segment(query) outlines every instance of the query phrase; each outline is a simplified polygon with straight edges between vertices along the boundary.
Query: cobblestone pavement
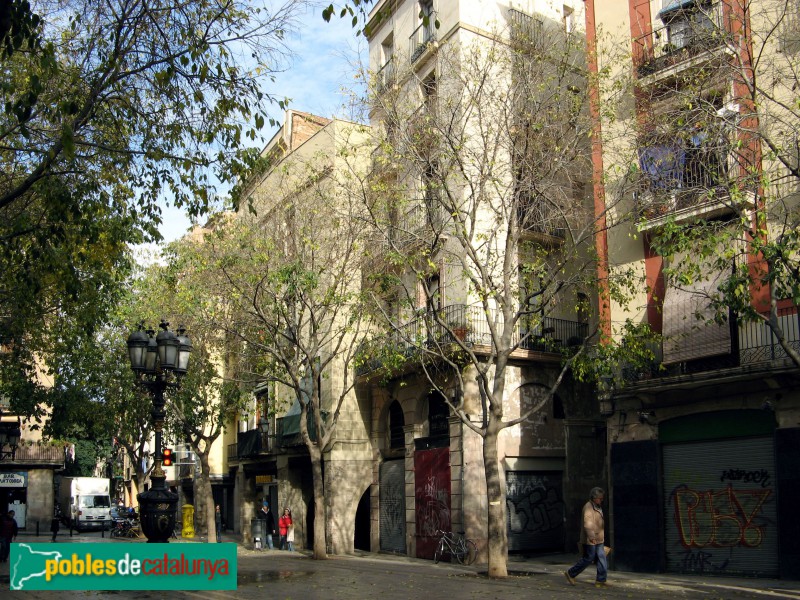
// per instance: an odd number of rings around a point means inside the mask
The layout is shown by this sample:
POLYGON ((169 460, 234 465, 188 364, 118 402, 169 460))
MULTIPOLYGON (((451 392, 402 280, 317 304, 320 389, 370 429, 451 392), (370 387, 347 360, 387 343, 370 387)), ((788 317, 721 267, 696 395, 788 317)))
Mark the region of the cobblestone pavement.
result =
MULTIPOLYGON (((578 580, 576 586, 570 586, 562 574, 575 558, 570 555, 550 555, 524 559, 513 556, 509 563, 510 576, 502 581, 485 577, 485 565, 469 567, 389 555, 365 553, 316 562, 305 552, 254 551, 238 545, 238 587, 237 591, 203 592, 128 592, 124 591, 102 592, 85 591, 75 592, 20 592, 26 599, 107 598, 144 600, 150 598, 217 599, 350 600, 373 598, 381 600, 452 600, 614 598, 659 600, 676 598, 737 599, 792 598, 800 600, 800 582, 772 580, 622 573, 613 571, 608 575, 612 587, 599 589, 594 586, 591 573, 587 571, 578 580)), ((93 533, 76 536, 58 536, 63 543, 99 542, 127 543, 93 533)), ((8 563, 0 564, 0 597, 8 594, 8 563)), ((34 542, 49 542, 49 537, 20 536, 17 541, 34 542)))

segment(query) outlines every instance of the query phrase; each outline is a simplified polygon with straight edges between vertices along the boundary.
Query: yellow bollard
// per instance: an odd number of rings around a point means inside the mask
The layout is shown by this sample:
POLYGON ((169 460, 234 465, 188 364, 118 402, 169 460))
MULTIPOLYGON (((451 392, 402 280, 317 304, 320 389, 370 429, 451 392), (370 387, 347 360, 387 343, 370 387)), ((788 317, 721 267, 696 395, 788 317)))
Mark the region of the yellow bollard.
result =
POLYGON ((193 525, 194 507, 189 504, 182 505, 182 530, 181 534, 183 538, 193 538, 195 534, 193 525))

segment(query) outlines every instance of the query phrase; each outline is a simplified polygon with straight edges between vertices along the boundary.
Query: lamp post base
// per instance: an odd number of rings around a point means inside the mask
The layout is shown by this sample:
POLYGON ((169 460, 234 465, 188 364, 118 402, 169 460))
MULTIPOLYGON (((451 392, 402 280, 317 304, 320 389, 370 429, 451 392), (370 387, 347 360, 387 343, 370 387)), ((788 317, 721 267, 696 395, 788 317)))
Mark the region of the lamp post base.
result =
POLYGON ((140 511, 140 522, 142 531, 147 538, 149 543, 168 543, 169 539, 173 533, 176 521, 176 511, 179 495, 166 489, 165 484, 165 477, 151 477, 152 485, 151 489, 138 495, 140 511))

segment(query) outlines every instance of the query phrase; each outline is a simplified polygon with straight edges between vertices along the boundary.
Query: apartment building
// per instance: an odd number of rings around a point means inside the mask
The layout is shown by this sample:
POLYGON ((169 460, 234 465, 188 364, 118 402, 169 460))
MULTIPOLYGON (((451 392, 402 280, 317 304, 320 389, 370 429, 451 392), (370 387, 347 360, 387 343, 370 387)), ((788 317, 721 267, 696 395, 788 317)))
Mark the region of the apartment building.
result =
MULTIPOLYGON (((22 417, 14 413, 7 398, 0 398, 0 514, 4 514, 11 510, 15 510, 15 520, 21 529, 31 531, 48 526, 54 514, 55 508, 57 473, 63 470, 67 453, 63 445, 55 445, 42 440, 41 421, 22 417)), ((40 372, 36 375, 45 383, 53 383, 45 374, 40 372)), ((0 343, 0 353, 7 349, 0 343)))
POLYGON ((370 500, 371 549, 431 559, 439 530, 463 531, 476 542, 485 561, 493 524, 504 529, 507 543, 500 553, 572 549, 578 537, 578 512, 590 487, 604 484, 605 432, 593 389, 570 379, 564 361, 591 339, 597 325, 594 280, 590 129, 585 93, 587 79, 584 2, 521 1, 508 4, 473 0, 376 1, 366 27, 374 86, 370 120, 377 139, 373 160, 372 203, 376 236, 371 250, 372 266, 365 284, 374 286, 384 331, 372 339, 359 370, 359 398, 371 408, 370 438, 374 454, 370 500), (487 476, 498 481, 505 501, 497 500, 487 476), (484 448, 498 456, 484 462, 484 448), (501 421, 522 421, 503 429, 501 421))
MULTIPOLYGON (((797 227, 797 111, 791 108, 794 81, 785 72, 798 71, 796 2, 717 0, 632 0, 627 3, 587 2, 589 39, 599 46, 597 67, 613 69, 629 90, 618 121, 600 123, 603 136, 595 148, 595 166, 607 176, 595 186, 608 199, 619 200, 607 217, 618 224, 603 236, 611 270, 633 266, 645 282, 637 299, 627 305, 611 302, 607 328, 614 331, 625 319, 648 324, 655 334, 651 365, 622 368, 608 384, 601 404, 608 430, 610 485, 610 527, 616 568, 636 571, 797 578, 798 536, 793 510, 800 493, 796 464, 800 443, 800 367, 796 359, 800 336, 796 295, 792 299, 792 276, 780 275, 780 263, 769 259, 771 248, 780 247, 797 227), (597 33, 601 30, 615 38, 609 41, 597 33)), ((796 248, 785 247, 785 260, 796 260, 796 248)))
POLYGON ((277 521, 285 506, 293 510, 296 548, 313 548, 315 530, 326 530, 325 547, 327 552, 344 553, 368 546, 368 516, 364 504, 369 498, 372 453, 369 442, 367 408, 360 404, 353 389, 351 361, 355 352, 358 323, 344 298, 362 283, 356 254, 364 249, 356 240, 364 229, 351 205, 361 206, 358 181, 363 178, 371 148, 368 126, 337 119, 329 119, 289 109, 279 130, 261 153, 267 166, 248 183, 236 221, 250 223, 254 232, 263 231, 266 245, 252 238, 252 249, 272 257, 260 273, 265 280, 276 275, 273 269, 299 267, 320 285, 298 284, 308 293, 300 300, 287 290, 285 300, 267 309, 286 313, 259 326, 277 328, 276 337, 286 339, 285 348, 273 348, 268 359, 282 365, 271 371, 265 363, 258 367, 235 365, 240 377, 255 377, 257 381, 251 405, 238 416, 226 437, 226 455, 230 476, 236 481, 232 497, 236 512, 236 523, 246 541, 251 542, 250 525, 263 501, 268 501, 277 521), (316 524, 313 464, 301 434, 302 402, 310 407, 313 393, 318 393, 323 432, 318 429, 308 407, 307 418, 309 437, 318 443, 336 421, 330 443, 320 448, 325 505, 325 525, 316 524), (285 350, 285 363, 274 358, 285 350))

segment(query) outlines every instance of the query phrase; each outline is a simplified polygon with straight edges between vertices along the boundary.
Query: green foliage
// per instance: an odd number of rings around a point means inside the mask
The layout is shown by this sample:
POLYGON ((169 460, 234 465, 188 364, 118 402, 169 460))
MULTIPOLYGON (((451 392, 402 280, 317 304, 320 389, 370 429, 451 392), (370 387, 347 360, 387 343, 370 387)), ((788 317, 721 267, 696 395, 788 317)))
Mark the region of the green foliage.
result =
MULTIPOLYGON (((127 246, 159 238, 160 203, 165 197, 195 216, 204 212, 220 190, 248 170, 258 154, 244 146, 254 140, 274 99, 262 91, 262 82, 280 65, 283 33, 289 30, 297 3, 271 9, 251 6, 247 0, 219 3, 207 0, 187 4, 163 0, 142 4, 117 1, 101 4, 78 0, 68 0, 52 11, 35 13, 25 0, 2 3, 0 15, 0 132, 5 148, 0 158, 0 341, 15 347, 15 363, 6 367, 0 386, 16 385, 5 377, 31 377, 35 361, 53 362, 54 343, 63 337, 61 320, 67 321, 70 335, 90 337, 115 303, 132 266, 127 246), (252 63, 241 62, 240 50, 246 46, 252 63)), ((31 407, 34 395, 31 390, 20 402, 31 407)), ((11 359, 3 353, 0 364, 11 359)))
POLYGON ((110 441, 103 441, 99 443, 89 440, 77 440, 74 442, 75 450, 74 460, 66 460, 63 474, 67 476, 90 477, 94 476, 95 468, 98 463, 105 464, 110 458, 112 449, 110 441))

